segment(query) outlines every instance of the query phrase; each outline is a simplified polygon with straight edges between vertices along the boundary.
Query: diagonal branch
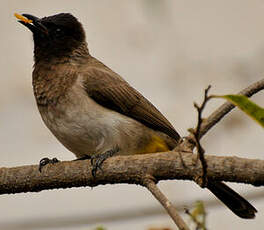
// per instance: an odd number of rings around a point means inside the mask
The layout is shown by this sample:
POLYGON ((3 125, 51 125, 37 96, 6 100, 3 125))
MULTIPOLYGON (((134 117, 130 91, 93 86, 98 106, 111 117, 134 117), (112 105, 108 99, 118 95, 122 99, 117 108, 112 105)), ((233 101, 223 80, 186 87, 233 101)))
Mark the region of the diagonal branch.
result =
MULTIPOLYGON (((209 117, 203 120, 200 131, 200 138, 201 138, 215 125, 228 113, 232 110, 235 106, 228 102, 226 102, 212 113, 209 117)), ((244 95, 248 97, 250 97, 260 91, 264 89, 264 79, 262 79, 257 82, 254 83, 248 87, 239 92, 238 94, 244 95)))
POLYGON ((178 213, 177 209, 172 205, 172 204, 166 197, 159 189, 154 181, 155 180, 150 177, 152 176, 148 176, 143 182, 144 185, 153 195, 162 205, 166 210, 180 230, 190 230, 189 228, 178 213))

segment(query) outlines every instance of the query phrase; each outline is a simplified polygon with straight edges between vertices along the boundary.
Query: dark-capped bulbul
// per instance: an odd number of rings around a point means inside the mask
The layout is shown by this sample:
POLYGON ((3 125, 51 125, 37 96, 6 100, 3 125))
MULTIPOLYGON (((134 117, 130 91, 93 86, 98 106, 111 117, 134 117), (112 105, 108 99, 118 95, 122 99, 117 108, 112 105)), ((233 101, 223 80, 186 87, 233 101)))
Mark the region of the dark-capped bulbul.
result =
MULTIPOLYGON (((120 76, 95 58, 90 55, 86 42, 84 29, 79 21, 69 13, 62 13, 48 17, 39 18, 29 14, 16 15, 20 23, 27 27, 33 34, 34 48, 33 90, 39 111, 44 122, 57 139, 79 159, 92 158, 93 174, 106 158, 115 154, 120 155, 138 154, 168 151, 176 147, 180 139, 179 135, 171 124, 148 100, 132 87, 120 76)), ((209 181, 207 188, 217 197, 232 211, 241 218, 254 218, 257 211, 250 203, 222 182, 209 181)))

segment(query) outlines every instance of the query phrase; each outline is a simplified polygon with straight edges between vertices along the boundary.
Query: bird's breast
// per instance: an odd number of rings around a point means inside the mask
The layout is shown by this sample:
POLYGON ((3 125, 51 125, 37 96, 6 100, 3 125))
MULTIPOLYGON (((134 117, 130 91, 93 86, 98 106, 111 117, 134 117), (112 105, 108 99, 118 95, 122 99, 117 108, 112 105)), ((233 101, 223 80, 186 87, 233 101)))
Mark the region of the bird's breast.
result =
POLYGON ((87 155, 96 152, 100 146, 105 146, 110 141, 107 126, 102 125, 102 118, 106 115, 104 111, 99 109, 95 102, 86 95, 83 89, 75 90, 73 87, 63 98, 59 98, 56 104, 51 104, 47 106, 43 106, 39 105, 39 110, 44 123, 62 144, 79 157, 83 155, 87 155))
POLYGON ((101 106, 88 96, 84 89, 80 86, 76 85, 62 98, 60 98, 56 104, 51 104, 47 106, 39 106, 39 110, 43 120, 46 125, 58 140, 78 157, 104 152, 118 146, 124 149, 124 154, 132 154, 136 142, 135 138, 139 138, 141 133, 145 137, 141 139, 141 141, 149 136, 144 134, 144 130, 150 130, 140 123, 131 118, 101 106))

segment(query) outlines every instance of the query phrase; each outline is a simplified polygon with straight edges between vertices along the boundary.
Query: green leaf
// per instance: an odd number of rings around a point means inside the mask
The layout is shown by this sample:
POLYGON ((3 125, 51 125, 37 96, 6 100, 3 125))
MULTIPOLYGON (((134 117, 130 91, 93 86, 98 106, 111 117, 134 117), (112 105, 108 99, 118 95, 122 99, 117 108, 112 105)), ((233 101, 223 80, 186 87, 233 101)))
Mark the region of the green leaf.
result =
POLYGON ((264 109, 258 105, 256 104, 247 97, 242 95, 225 95, 221 96, 214 96, 212 97, 223 98, 227 100, 236 106, 240 109, 250 117, 258 123, 264 128, 264 109))

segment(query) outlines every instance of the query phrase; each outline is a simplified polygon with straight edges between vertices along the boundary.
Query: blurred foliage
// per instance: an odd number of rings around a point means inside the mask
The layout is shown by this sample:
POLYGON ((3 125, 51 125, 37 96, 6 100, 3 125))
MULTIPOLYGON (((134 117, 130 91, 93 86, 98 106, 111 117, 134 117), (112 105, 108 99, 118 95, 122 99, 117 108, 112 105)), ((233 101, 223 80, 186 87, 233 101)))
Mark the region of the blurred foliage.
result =
POLYGON ((99 226, 94 229, 95 230, 105 230, 107 229, 102 226, 99 226))
POLYGON ((186 210, 186 212, 189 216, 191 220, 194 224, 195 226, 195 230, 206 230, 206 213, 204 205, 202 201, 196 201, 193 210, 191 212, 188 210, 186 210))

